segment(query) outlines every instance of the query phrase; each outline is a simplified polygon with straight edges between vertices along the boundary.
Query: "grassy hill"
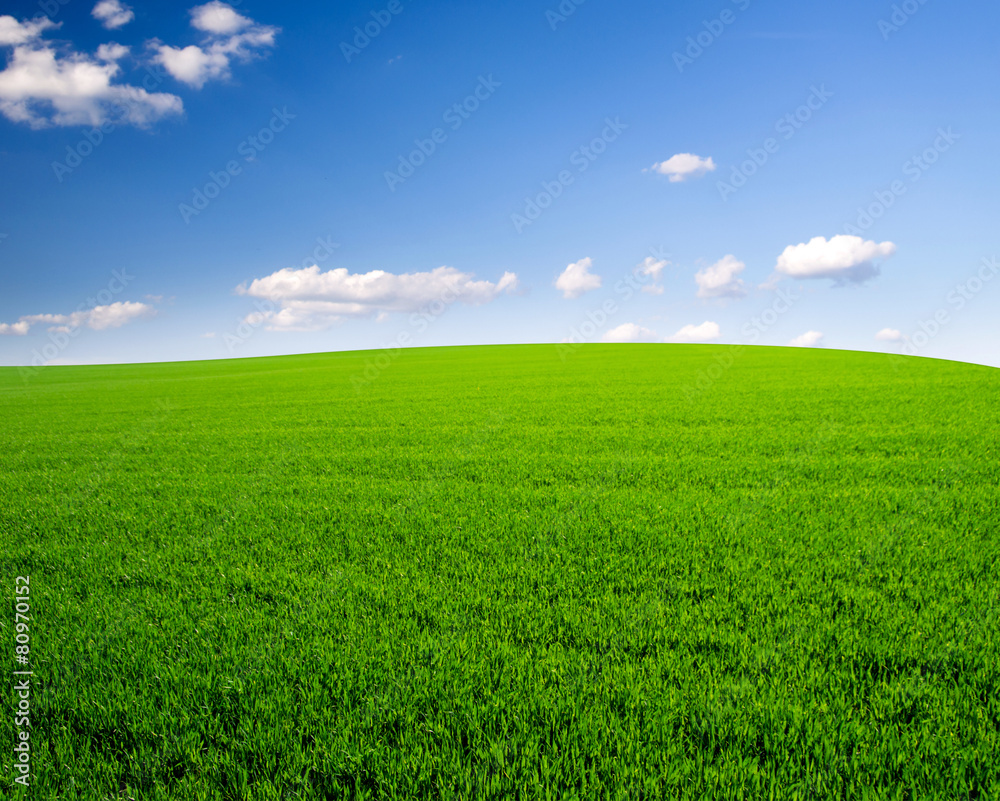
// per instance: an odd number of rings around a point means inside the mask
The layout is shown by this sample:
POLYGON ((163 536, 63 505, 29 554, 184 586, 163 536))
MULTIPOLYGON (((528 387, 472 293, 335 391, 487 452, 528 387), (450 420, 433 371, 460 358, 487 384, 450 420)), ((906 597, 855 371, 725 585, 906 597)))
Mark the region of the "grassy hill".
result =
MULTIPOLYGON (((194 363, 0 370, 0 576, 10 604, 0 623, 4 652, 14 652, 14 577, 31 575, 32 797, 79 799, 502 798, 995 798, 1000 791, 1000 490, 1000 370, 957 363, 823 350, 666 345, 543 345, 346 353, 194 363)), ((13 742, 12 714, 2 715, 0 742, 13 742)), ((4 746, 0 767, 9 787, 12 750, 4 746)))

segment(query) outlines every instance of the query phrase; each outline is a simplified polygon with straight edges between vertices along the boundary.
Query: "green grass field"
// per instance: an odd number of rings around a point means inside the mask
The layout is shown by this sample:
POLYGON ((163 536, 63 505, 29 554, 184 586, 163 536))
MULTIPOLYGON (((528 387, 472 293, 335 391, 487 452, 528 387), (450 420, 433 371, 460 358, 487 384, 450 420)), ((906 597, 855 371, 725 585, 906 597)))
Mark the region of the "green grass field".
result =
POLYGON ((563 359, 553 345, 410 350, 358 381, 377 352, 134 366, 47 368, 25 382, 14 367, 0 370, 0 577, 8 600, 0 624, 4 663, 14 669, 15 577, 30 575, 31 790, 13 788, 14 695, 0 718, 4 795, 42 799, 597 798, 801 798, 990 799, 1000 797, 1000 452, 1000 370, 966 364, 822 350, 746 348, 723 370, 727 346, 586 345, 563 359))

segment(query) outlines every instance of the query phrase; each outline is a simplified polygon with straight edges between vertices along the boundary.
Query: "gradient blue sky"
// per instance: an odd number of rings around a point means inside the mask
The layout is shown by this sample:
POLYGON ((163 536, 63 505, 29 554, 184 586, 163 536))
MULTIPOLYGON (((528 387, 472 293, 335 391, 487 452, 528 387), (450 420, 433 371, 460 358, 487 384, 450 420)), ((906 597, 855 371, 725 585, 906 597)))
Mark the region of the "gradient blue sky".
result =
POLYGON ((1000 365, 1000 280, 987 265, 997 256, 1000 55, 994 43, 1000 12, 994 3, 899 3, 893 31, 894 4, 848 0, 836 4, 716 0, 678 4, 589 0, 580 4, 549 2, 512 2, 489 7, 447 2, 397 0, 390 22, 348 61, 342 47, 389 2, 286 3, 250 0, 232 4, 243 18, 229 30, 195 30, 189 5, 133 2, 134 20, 110 30, 94 17, 92 0, 6 3, 6 74, 0 74, 0 270, 0 363, 11 365, 205 359, 384 347, 406 333, 408 345, 555 342, 574 337, 668 339, 694 325, 694 339, 749 344, 747 325, 789 292, 798 299, 751 338, 758 344, 785 345, 801 337, 825 347, 900 352, 1000 365), (112 91, 62 99, 80 113, 56 117, 44 94, 45 75, 11 74, 16 48, 61 59, 118 64, 108 86, 141 86, 145 75, 171 108, 114 127, 70 172, 56 168, 93 128, 94 114, 113 115, 112 91), (851 232, 861 235, 848 249, 863 261, 822 271, 823 247, 788 254, 804 277, 774 274, 785 248, 851 232), (148 71, 166 47, 215 60, 216 73, 148 71), (391 189, 385 175, 437 128, 444 138, 410 178, 391 189), (662 262, 656 292, 617 293, 614 286, 653 253, 662 262), (535 220, 520 230, 513 217, 564 170, 574 179, 535 220), (680 153, 711 159, 716 169, 675 181, 653 168, 680 153), (719 186, 771 137, 774 151, 738 191, 724 198, 719 186), (240 170, 202 211, 185 215, 181 207, 234 160, 240 170), (742 267, 711 297, 700 296, 696 276, 728 256, 742 267), (805 103, 815 88, 829 95, 790 136, 776 123, 805 103), (317 266, 349 274, 301 280, 319 240, 338 244, 317 266), (248 139, 270 124, 276 110, 293 117, 248 161, 248 139), (446 111, 492 81, 478 107, 455 129, 446 111), (858 214, 894 184, 905 189, 869 226, 858 214), (625 125, 593 160, 582 162, 578 150, 609 130, 606 119, 625 125), (596 281, 554 285, 567 266, 587 259, 596 281), (435 306, 443 265, 452 268, 462 289, 435 306), (343 313, 295 311, 289 301, 348 304, 343 313), (677 58, 700 33, 705 51, 679 68, 677 58), (274 42, 243 46, 230 37, 263 30, 274 42), (113 41, 130 50, 98 62, 97 48, 113 41), (593 329, 585 322, 611 298, 615 309, 593 329), (23 33, 46 10, 56 26, 23 33), (924 170, 912 160, 937 146, 924 170), (249 288, 270 313, 259 317, 249 288), (388 276, 352 279, 379 269, 388 276))

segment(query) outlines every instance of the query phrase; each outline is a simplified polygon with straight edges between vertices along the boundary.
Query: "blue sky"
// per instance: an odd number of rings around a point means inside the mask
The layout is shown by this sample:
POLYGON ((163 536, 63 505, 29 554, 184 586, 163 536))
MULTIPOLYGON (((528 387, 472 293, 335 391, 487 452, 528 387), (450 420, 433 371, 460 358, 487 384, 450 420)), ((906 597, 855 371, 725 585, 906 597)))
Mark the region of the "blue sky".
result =
POLYGON ((747 0, 661 4, 634 2, 513 2, 489 8, 446 2, 280 3, 251 0, 225 5, 39 0, 6 4, 0 34, 6 67, 0 75, 0 270, 0 363, 14 365, 205 359, 415 345, 582 341, 706 341, 900 352, 1000 365, 998 205, 997 6, 984 3, 769 3, 747 0))

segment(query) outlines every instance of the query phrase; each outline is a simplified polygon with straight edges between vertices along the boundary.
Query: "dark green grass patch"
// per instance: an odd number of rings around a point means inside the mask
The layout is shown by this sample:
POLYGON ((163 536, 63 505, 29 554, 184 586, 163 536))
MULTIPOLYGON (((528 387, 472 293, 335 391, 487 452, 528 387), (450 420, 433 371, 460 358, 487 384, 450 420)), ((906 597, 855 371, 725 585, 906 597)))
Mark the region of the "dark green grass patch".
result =
MULTIPOLYGON (((750 348, 691 392, 725 347, 592 345, 562 358, 554 345, 408 350, 367 384, 357 381, 376 353, 350 353, 163 365, 47 368, 25 383, 15 369, 0 369, 0 578, 6 598, 0 646, 13 671, 14 576, 31 576, 32 798, 98 799, 541 798, 996 798, 1000 792, 998 597, 1000 590, 1000 371, 958 363, 845 352, 750 348)), ((13 695, 0 717, 4 795, 12 780, 13 695)))

